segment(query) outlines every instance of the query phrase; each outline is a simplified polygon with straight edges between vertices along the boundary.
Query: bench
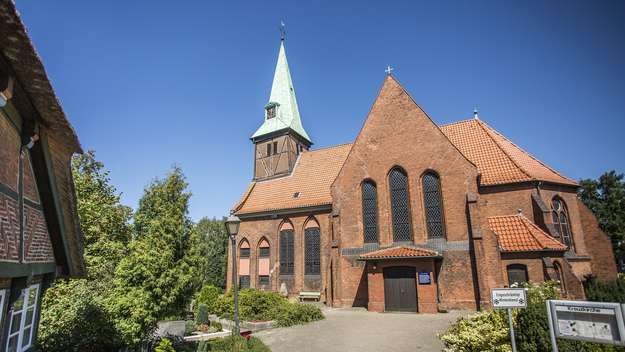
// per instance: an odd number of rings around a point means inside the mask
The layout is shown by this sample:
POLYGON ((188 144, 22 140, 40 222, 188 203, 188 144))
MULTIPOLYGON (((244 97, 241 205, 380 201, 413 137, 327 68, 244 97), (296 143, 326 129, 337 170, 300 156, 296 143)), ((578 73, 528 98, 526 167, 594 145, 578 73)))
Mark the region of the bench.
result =
POLYGON ((299 298, 300 302, 302 302, 307 299, 313 299, 317 301, 321 300, 320 299, 320 292, 302 291, 299 294, 299 298))

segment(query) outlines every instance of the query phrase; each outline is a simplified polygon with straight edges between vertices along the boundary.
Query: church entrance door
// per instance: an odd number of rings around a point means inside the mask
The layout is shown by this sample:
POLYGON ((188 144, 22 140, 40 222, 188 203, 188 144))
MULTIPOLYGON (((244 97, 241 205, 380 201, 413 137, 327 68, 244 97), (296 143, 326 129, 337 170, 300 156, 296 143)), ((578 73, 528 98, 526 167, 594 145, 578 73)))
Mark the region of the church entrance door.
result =
POLYGON ((414 267, 390 267, 383 270, 384 279, 385 311, 394 311, 417 312, 416 270, 414 267))

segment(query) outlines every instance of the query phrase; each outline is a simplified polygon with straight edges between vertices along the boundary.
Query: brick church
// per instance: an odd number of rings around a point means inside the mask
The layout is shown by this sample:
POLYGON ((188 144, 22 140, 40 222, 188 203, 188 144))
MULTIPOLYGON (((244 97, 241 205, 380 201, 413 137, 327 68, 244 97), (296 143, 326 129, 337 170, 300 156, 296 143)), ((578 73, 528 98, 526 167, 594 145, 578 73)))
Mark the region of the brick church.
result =
MULTIPOLYGON (((269 103, 265 106, 263 123, 251 137, 255 158, 252 181, 232 210, 242 221, 237 241, 238 278, 239 286, 286 292, 291 296, 312 293, 328 305, 336 307, 362 306, 372 311, 406 311, 432 313, 445 309, 477 309, 490 306, 490 288, 504 287, 517 283, 557 280, 564 296, 575 299, 584 298, 583 283, 590 274, 604 280, 616 278, 616 267, 609 238, 600 230, 593 214, 576 197, 578 184, 527 153, 474 114, 473 118, 438 126, 391 74, 387 75, 360 132, 353 143, 311 150, 312 141, 302 124, 283 42, 280 47, 269 103)), ((229 265, 228 288, 232 285, 229 265)))

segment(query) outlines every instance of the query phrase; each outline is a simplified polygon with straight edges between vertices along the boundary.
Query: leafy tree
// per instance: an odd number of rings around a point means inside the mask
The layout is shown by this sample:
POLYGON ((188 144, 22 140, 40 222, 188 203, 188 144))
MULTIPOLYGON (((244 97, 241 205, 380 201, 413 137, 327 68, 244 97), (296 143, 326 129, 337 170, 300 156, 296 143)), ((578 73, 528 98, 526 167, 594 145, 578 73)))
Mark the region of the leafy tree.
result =
POLYGON ((130 242, 130 253, 117 266, 115 273, 115 287, 110 303, 115 316, 116 324, 128 345, 136 345, 153 331, 157 320, 164 317, 181 315, 187 302, 192 294, 192 271, 185 254, 188 250, 190 237, 194 229, 188 215, 188 204, 191 193, 187 192, 187 184, 180 168, 174 168, 164 180, 157 179, 145 188, 134 218, 134 240, 130 242))
POLYGON ((52 352, 81 351, 113 351, 120 347, 120 341, 112 323, 111 318, 92 282, 80 278, 80 280, 59 281, 51 288, 47 290, 42 303, 43 308, 40 320, 40 329, 38 335, 38 343, 42 350, 52 352))
POLYGON ((120 201, 120 196, 116 189, 110 182, 109 173, 101 162, 96 160, 94 151, 90 151, 76 157, 72 161, 72 169, 77 198, 77 209, 84 238, 84 255, 88 271, 89 279, 106 285, 112 281, 116 265, 127 253, 126 247, 131 235, 129 223, 132 212, 130 208, 122 205, 120 201))
POLYGON ((226 279, 228 235, 225 229, 224 220, 211 219, 204 217, 195 226, 191 239, 190 250, 188 256, 189 263, 194 267, 194 288, 197 292, 203 285, 210 285, 222 288, 225 288, 226 279))
POLYGON ((597 218, 601 229, 609 235, 612 241, 616 258, 621 258, 625 257, 625 183, 623 180, 624 174, 618 174, 614 171, 609 171, 600 176, 598 180, 585 179, 580 181, 580 186, 579 197, 593 212, 597 218))

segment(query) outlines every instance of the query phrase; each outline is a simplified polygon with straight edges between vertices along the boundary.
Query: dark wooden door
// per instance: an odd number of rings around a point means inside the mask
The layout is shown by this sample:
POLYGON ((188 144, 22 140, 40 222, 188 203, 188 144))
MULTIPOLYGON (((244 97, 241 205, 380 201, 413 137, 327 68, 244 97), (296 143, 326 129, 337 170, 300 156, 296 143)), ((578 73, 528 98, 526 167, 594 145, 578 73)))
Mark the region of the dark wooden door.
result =
POLYGON ((415 267, 391 267, 384 270, 385 311, 395 311, 416 312, 417 308, 416 273, 415 267))

